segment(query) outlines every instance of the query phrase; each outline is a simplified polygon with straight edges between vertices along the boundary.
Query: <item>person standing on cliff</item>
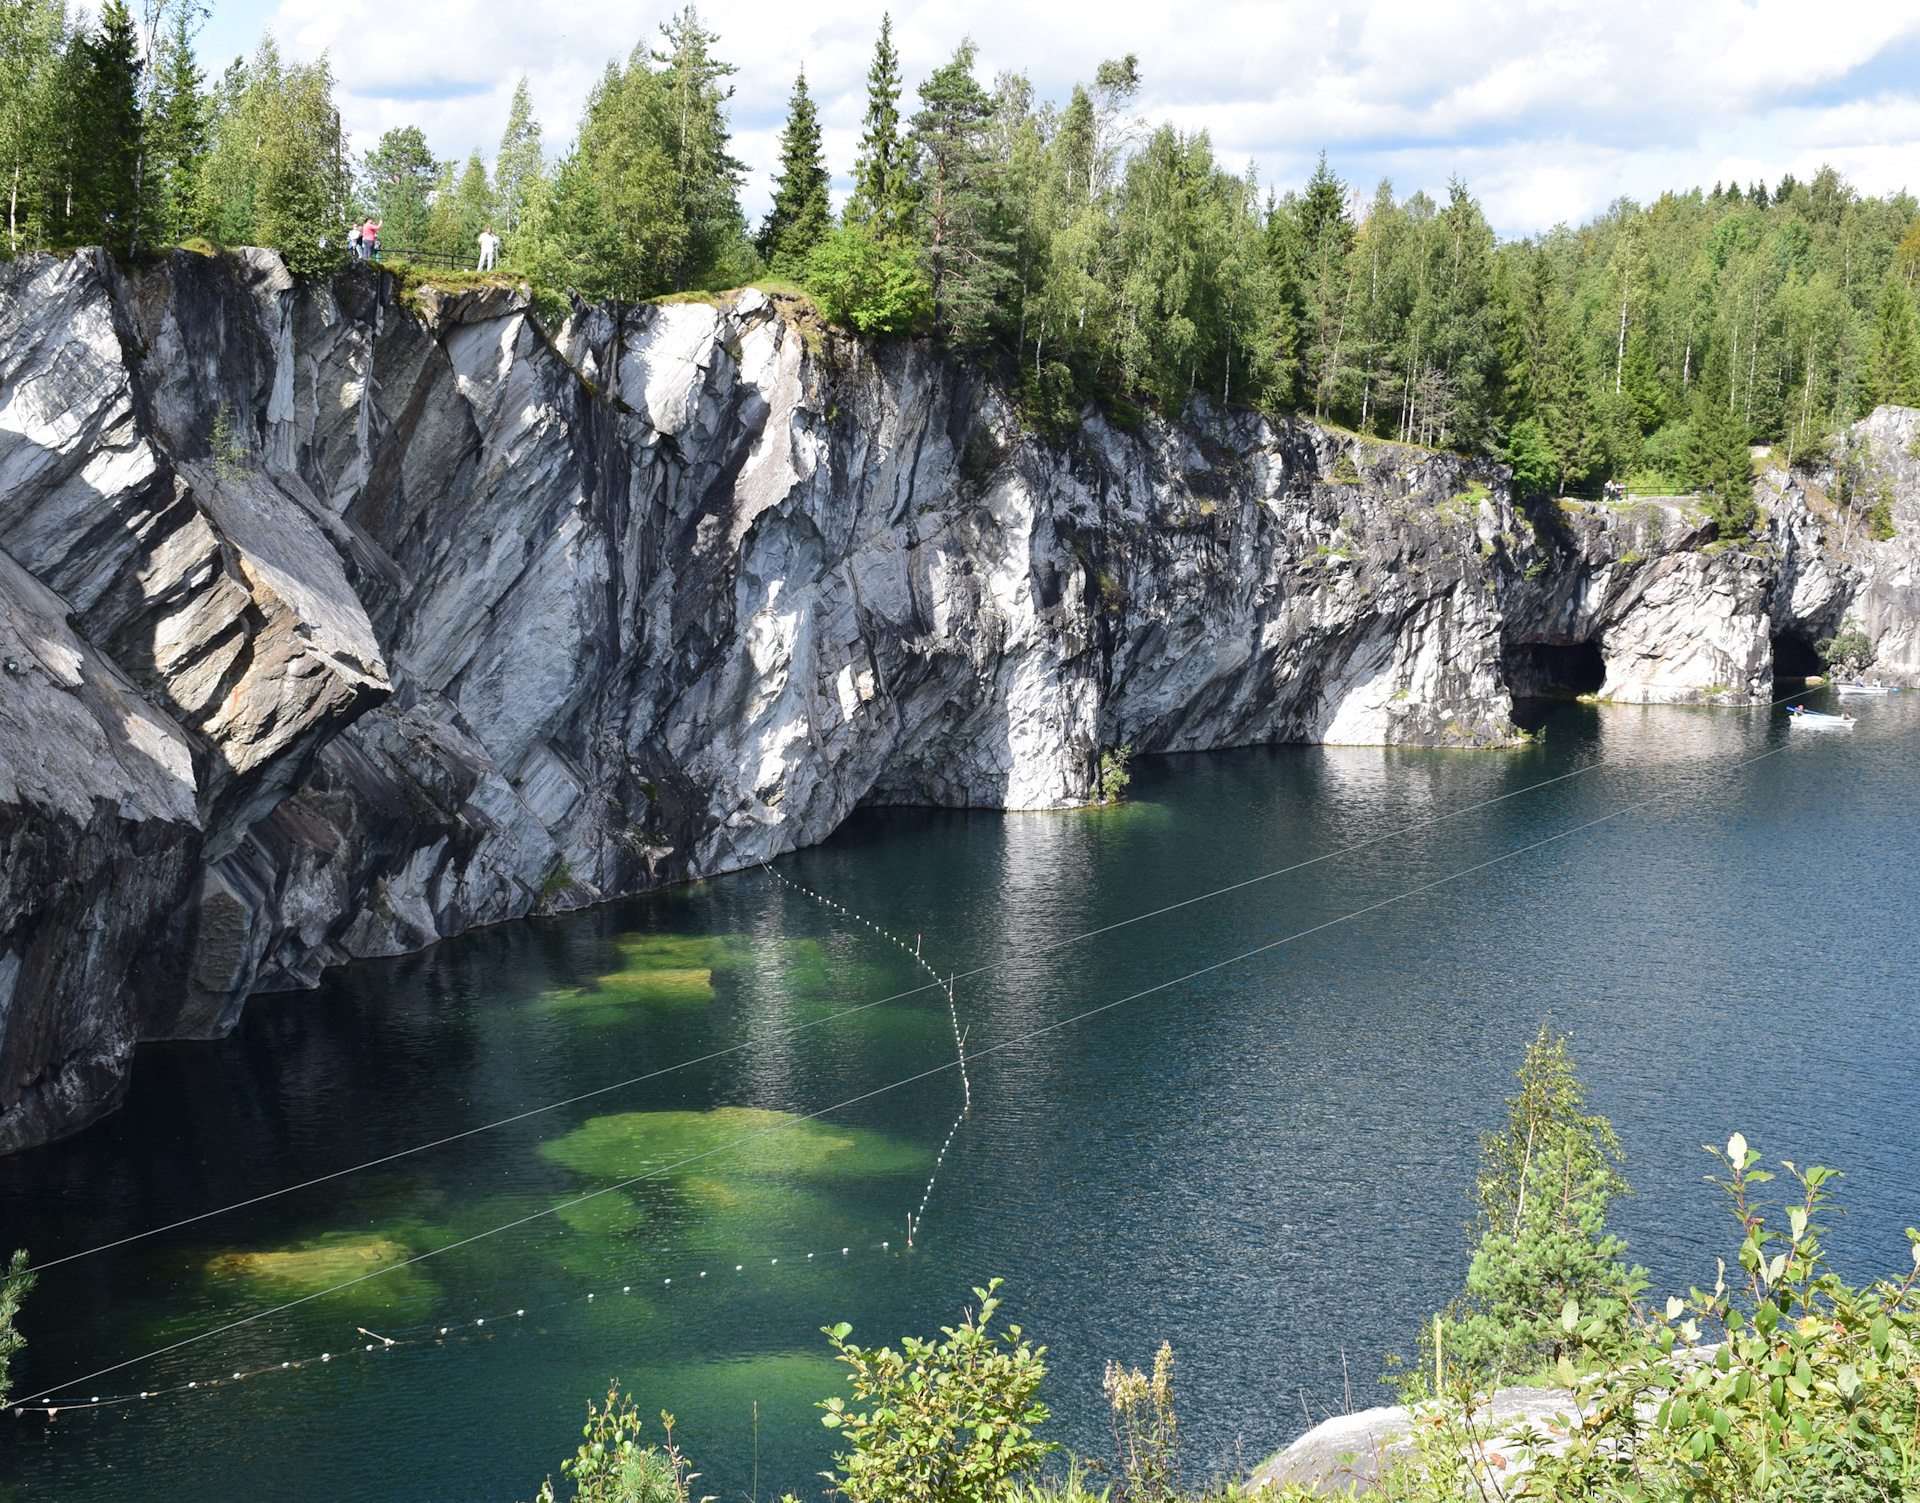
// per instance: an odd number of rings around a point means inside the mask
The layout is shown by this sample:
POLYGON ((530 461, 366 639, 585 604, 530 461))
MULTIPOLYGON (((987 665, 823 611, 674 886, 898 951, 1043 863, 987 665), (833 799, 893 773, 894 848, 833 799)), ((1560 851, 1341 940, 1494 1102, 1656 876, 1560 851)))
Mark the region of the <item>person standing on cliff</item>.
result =
POLYGON ((367 259, 378 260, 378 237, 381 226, 379 222, 370 217, 363 226, 362 239, 364 253, 367 259))
POLYGON ((480 258, 476 270, 480 272, 490 271, 495 269, 497 251, 501 242, 499 238, 494 232, 492 226, 488 225, 479 236, 480 258))

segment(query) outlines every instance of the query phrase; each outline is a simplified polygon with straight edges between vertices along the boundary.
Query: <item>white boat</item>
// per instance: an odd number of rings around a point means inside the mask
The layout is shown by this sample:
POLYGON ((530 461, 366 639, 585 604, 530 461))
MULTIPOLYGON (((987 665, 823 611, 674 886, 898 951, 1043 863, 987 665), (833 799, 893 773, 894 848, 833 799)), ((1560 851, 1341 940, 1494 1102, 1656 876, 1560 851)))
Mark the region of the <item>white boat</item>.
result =
POLYGON ((1833 728, 1851 728, 1857 723, 1852 716, 1844 714, 1831 714, 1809 710, 1799 705, 1788 706, 1789 721, 1795 726, 1824 729, 1833 728))
POLYGON ((1889 686, 1859 682, 1841 682, 1834 685, 1841 696, 1884 696, 1898 691, 1889 686))

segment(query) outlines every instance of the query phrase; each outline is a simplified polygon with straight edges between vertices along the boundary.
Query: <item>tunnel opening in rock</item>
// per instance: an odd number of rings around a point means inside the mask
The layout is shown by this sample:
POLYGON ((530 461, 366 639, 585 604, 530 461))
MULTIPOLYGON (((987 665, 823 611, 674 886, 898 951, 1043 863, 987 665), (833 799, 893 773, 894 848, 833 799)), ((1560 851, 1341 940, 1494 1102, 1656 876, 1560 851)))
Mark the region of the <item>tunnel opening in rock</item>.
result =
POLYGON ((1606 680, 1606 665, 1598 643, 1590 641, 1575 643, 1511 643, 1506 650, 1505 675, 1509 690, 1515 699, 1571 699, 1600 691, 1606 680))
POLYGON ((1805 638, 1793 632, 1783 632, 1771 638, 1775 680, 1804 679, 1822 674, 1824 666, 1817 652, 1805 638))

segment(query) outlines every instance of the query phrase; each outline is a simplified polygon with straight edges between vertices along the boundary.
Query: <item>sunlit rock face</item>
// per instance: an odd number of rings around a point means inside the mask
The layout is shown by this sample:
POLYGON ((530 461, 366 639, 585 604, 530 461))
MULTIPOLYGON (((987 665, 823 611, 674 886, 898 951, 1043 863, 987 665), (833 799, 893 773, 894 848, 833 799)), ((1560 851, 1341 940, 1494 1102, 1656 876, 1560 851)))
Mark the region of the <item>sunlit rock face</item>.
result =
POLYGON ((659 307, 576 306, 555 329, 510 287, 399 302, 376 267, 301 285, 267 252, 125 270, 95 251, 0 265, 0 529, 13 659, 42 665, 0 677, 0 1150, 73 1130, 116 1101, 136 1040, 223 1033, 250 992, 311 986, 327 964, 416 949, 473 926, 745 866, 824 837, 861 802, 1054 810, 1088 800, 1103 747, 1167 752, 1273 741, 1497 748, 1516 741, 1511 700, 1592 668, 1589 689, 1619 700, 1752 702, 1771 693, 1773 637, 1828 634, 1852 611, 1898 673, 1916 673, 1913 414, 1886 408, 1862 425, 1892 488, 1893 540, 1836 538, 1830 476, 1769 474, 1764 542, 1733 549, 1684 505, 1514 507, 1500 466, 1196 403, 1181 422, 1087 414, 1069 438, 1043 441, 984 372, 921 341, 863 346, 758 293, 659 307))

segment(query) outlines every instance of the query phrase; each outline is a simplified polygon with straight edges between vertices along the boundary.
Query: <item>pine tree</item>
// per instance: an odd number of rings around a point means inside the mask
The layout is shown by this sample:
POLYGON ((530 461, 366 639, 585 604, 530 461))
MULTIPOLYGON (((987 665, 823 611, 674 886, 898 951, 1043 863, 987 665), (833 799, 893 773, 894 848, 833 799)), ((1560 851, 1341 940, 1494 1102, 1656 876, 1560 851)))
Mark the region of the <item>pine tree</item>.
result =
POLYGON ((431 153, 422 131, 415 125, 389 129, 380 138, 377 146, 364 154, 362 167, 366 192, 380 226, 380 240, 383 246, 409 250, 426 244, 432 202, 441 177, 441 166, 431 153))
POLYGON ((983 147, 982 137, 994 104, 971 74, 977 47, 969 38, 958 47, 952 59, 918 88, 923 107, 913 119, 913 138, 919 162, 919 218, 929 260, 936 326, 953 344, 964 349, 981 343, 1006 287, 1007 236, 1000 217, 995 166, 983 147))
POLYGON ((516 85, 505 130, 495 159, 494 180, 501 230, 509 240, 522 230, 531 202, 542 187, 545 172, 540 124, 533 117, 527 78, 524 74, 516 85))
POLYGON ((868 102, 859 154, 856 161, 854 189, 846 208, 845 223, 864 227, 879 241, 905 239, 911 232, 912 192, 910 155, 900 133, 899 101, 902 90, 898 56, 891 40, 890 15, 884 14, 868 79, 868 102))
POLYGON ((787 122, 782 134, 781 163, 772 203, 759 238, 759 251, 773 271, 788 276, 797 274, 811 251, 831 230, 831 211, 828 193, 830 179, 823 154, 817 110, 808 92, 803 68, 793 86, 787 122))

